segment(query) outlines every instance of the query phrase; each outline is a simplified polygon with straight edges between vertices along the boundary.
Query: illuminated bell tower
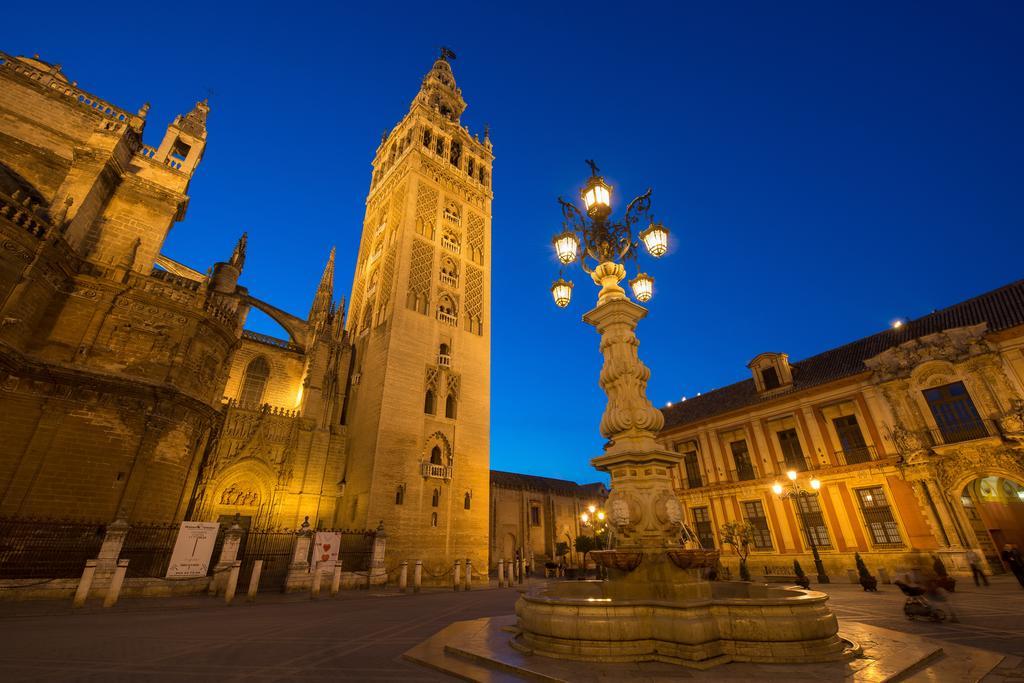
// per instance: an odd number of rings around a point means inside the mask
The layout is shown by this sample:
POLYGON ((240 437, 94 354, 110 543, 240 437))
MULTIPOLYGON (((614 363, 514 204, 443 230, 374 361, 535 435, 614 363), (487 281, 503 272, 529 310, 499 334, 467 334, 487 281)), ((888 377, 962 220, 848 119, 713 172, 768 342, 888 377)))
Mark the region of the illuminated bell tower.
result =
POLYGON ((347 327, 354 351, 343 418, 348 434, 343 497, 336 524, 374 528, 382 519, 388 534, 388 564, 421 558, 428 572, 442 572, 456 559, 471 558, 476 572, 486 572, 488 541, 490 338, 491 190, 492 146, 485 130, 482 140, 459 123, 466 106, 448 61, 455 54, 443 48, 402 121, 383 137, 376 152, 351 296, 347 327))

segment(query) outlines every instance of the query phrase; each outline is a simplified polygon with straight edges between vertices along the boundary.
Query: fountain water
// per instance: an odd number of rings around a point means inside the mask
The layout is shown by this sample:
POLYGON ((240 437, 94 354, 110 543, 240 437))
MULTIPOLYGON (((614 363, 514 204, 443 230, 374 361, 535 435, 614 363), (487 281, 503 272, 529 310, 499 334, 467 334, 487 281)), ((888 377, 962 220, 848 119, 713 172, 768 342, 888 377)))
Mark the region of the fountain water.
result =
POLYGON ((823 593, 742 582, 710 582, 703 579, 703 569, 717 562, 717 551, 684 547, 679 539, 684 517, 672 487, 671 469, 677 466, 681 456, 661 448, 655 439, 665 420, 645 395, 650 371, 639 359, 635 327, 648 311, 629 300, 618 283, 626 276, 624 266, 607 260, 593 269, 592 278, 601 287, 597 306, 583 317, 599 331, 604 362, 599 380, 609 399, 601 421, 601 434, 611 442, 603 455, 590 461, 598 469, 611 474, 611 491, 607 506, 615 540, 613 549, 594 552, 595 561, 608 569, 608 581, 556 582, 520 597, 517 603, 518 632, 511 645, 520 650, 553 657, 602 661, 665 661, 703 668, 729 661, 790 663, 831 661, 849 655, 847 643, 837 636, 838 625, 823 593))

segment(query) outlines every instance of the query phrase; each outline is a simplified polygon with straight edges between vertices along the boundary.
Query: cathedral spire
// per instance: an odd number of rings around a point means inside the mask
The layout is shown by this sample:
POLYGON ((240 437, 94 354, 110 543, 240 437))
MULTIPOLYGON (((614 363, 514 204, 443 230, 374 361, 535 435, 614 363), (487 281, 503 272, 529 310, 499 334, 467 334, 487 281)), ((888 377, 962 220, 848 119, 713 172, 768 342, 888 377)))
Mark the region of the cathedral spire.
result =
POLYGON ((333 282, 334 272, 335 248, 332 247, 311 308, 308 320, 310 324, 319 326, 328 320, 332 312, 334 288, 333 282))
POLYGON ((425 76, 419 92, 413 102, 413 107, 420 105, 437 112, 451 121, 458 122, 461 115, 466 108, 466 104, 462 97, 461 89, 457 87, 452 69, 448 61, 456 56, 449 48, 442 48, 442 53, 425 76))

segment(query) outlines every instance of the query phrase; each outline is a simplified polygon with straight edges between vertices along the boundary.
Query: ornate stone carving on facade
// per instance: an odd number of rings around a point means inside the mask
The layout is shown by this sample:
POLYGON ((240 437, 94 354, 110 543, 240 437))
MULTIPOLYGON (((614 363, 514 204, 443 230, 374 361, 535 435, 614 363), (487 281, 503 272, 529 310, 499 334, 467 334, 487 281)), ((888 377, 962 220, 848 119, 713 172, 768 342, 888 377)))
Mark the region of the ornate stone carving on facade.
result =
POLYGON ((1004 445, 995 447, 985 446, 974 448, 963 447, 934 459, 933 466, 936 478, 946 491, 956 495, 960 493, 956 488, 966 480, 1002 473, 1018 481, 1024 480, 1024 451, 1004 445))
POLYGON ((431 296, 430 295, 434 256, 434 249, 432 245, 421 240, 413 239, 408 288, 407 307, 422 313, 427 313, 429 309, 431 296))
POLYGON ((1004 414, 998 421, 1000 429, 1004 437, 1020 444, 1024 444, 1024 400, 1020 399, 1013 399, 1011 409, 1004 414))
POLYGON ((954 328, 914 339, 884 351, 864 361, 865 366, 872 371, 876 382, 909 377, 914 368, 928 360, 940 360, 955 362, 992 351, 992 346, 983 338, 988 326, 984 322, 976 325, 954 328))
POLYGON ((929 445, 921 432, 909 430, 898 425, 891 430, 891 438, 898 452, 905 457, 919 453, 928 449, 929 445))

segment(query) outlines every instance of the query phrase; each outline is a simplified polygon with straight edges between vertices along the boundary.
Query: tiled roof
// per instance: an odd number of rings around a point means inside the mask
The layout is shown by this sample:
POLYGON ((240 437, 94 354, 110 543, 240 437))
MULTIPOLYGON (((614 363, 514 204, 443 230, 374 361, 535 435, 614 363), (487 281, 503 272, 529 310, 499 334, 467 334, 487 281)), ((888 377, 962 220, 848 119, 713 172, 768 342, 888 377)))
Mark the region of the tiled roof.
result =
MULTIPOLYGON (((1012 283, 965 301, 908 322, 895 329, 889 329, 791 364, 793 386, 782 394, 786 395, 866 371, 864 361, 888 349, 920 337, 952 328, 987 323, 989 331, 999 331, 1024 324, 1024 279, 1012 283)), ((773 393, 765 400, 758 394, 751 378, 703 394, 663 409, 666 430, 678 427, 776 398, 781 394, 773 393)))
POLYGON ((605 485, 599 482, 581 485, 573 481, 516 473, 490 470, 490 483, 501 488, 564 492, 571 495, 590 496, 603 496, 602 490, 606 490, 605 485))

